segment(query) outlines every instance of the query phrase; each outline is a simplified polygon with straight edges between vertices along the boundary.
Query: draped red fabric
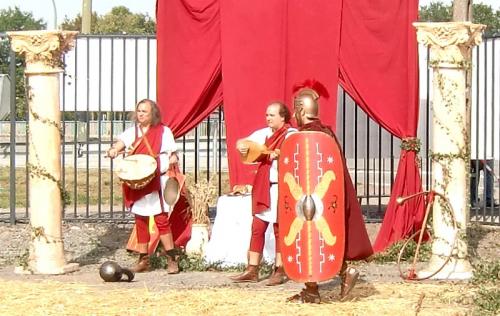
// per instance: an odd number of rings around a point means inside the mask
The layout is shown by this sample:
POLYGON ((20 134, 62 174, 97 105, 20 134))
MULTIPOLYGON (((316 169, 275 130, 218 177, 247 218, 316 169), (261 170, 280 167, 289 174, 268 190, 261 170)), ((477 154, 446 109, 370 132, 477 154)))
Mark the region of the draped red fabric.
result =
MULTIPOLYGON (((418 8, 418 0, 343 0, 340 54, 340 82, 344 88, 364 110, 373 119, 394 135, 400 138, 416 137, 418 118, 418 66, 416 33, 411 23, 417 20, 418 8)), ((396 177, 384 220, 374 245, 374 251, 381 251, 394 242, 407 236, 421 225, 424 210, 422 197, 413 199, 400 206, 396 202, 397 197, 413 194, 422 190, 421 181, 415 153, 402 150, 396 177)))
POLYGON ((219 0, 157 0, 157 102, 161 110, 162 120, 172 131, 175 137, 179 137, 191 130, 210 114, 222 101, 222 78, 221 69, 219 0))
MULTIPOLYGON (((255 129, 265 126, 265 106, 276 99, 291 104, 292 86, 307 79, 315 79, 326 85, 331 97, 320 100, 321 108, 320 116, 325 125, 335 126, 336 106, 336 91, 339 78, 343 86, 373 119, 399 138, 416 136, 418 113, 416 38, 411 22, 417 19, 418 0, 341 0, 335 1, 313 0, 276 0, 254 1, 216 0, 157 0, 158 73, 158 103, 162 110, 163 120, 173 131, 177 138, 194 127, 221 102, 223 89, 227 139, 228 159, 231 184, 251 183, 255 171, 241 164, 235 149, 236 139, 249 135, 255 129)), ((422 199, 417 199, 400 206, 395 205, 395 197, 421 191, 421 182, 415 159, 415 153, 403 151, 385 219, 375 245, 377 251, 400 239, 418 225, 423 211, 422 199)))
POLYGON ((338 78, 339 63, 338 59, 340 40, 340 29, 342 17, 342 1, 306 0, 288 0, 286 59, 286 102, 292 103, 293 87, 297 84, 303 83, 307 79, 314 79, 326 87, 329 94, 329 98, 320 97, 320 116, 322 123, 335 129, 336 121, 338 78))
POLYGON ((271 101, 280 100, 291 106, 292 101, 292 86, 309 78, 313 78, 323 83, 331 94, 330 99, 320 101, 322 105, 321 116, 324 122, 329 125, 335 125, 336 101, 336 94, 338 82, 338 68, 337 55, 339 46, 341 1, 308 0, 282 0, 248 1, 220 0, 221 19, 222 66, 224 82, 224 110, 226 121, 230 179, 232 184, 252 183, 255 170, 240 163, 235 148, 236 140, 246 136, 258 128, 265 126, 265 108, 271 101))
POLYGON ((192 219, 189 210, 189 203, 186 194, 185 186, 183 186, 178 202, 175 205, 173 210, 170 214, 169 219, 171 226, 171 230, 174 243, 176 247, 185 247, 191 236, 192 219))
POLYGON ((220 0, 221 22, 222 69, 224 78, 224 113, 226 124, 226 137, 228 157, 228 163, 231 185, 238 184, 252 184, 257 166, 244 165, 240 163, 235 144, 238 139, 248 136, 255 130, 266 126, 265 111, 268 104, 273 101, 284 101, 285 95, 284 75, 285 71, 285 49, 283 45, 285 38, 285 32, 286 6, 283 0, 252 1, 242 1, 220 0))
MULTIPOLYGON (((270 178, 270 171, 272 162, 267 154, 257 161, 259 161, 256 174, 254 178, 254 183, 252 193, 252 215, 259 214, 270 208, 271 204, 270 191, 271 187, 270 178)), ((274 132, 272 136, 266 139, 265 144, 269 150, 275 150, 280 148, 286 137, 290 125, 286 124, 274 132)))
MULTIPOLYGON (((358 260, 367 258, 373 254, 372 246, 365 226, 360 204, 357 200, 356 193, 345 162, 344 160, 342 163, 344 171, 345 207, 344 211, 345 217, 345 251, 344 255, 346 260, 358 260)), ((327 134, 333 137, 336 143, 339 144, 337 139, 333 131, 330 127, 324 125, 319 121, 314 121, 299 127, 299 131, 319 131, 327 134)))

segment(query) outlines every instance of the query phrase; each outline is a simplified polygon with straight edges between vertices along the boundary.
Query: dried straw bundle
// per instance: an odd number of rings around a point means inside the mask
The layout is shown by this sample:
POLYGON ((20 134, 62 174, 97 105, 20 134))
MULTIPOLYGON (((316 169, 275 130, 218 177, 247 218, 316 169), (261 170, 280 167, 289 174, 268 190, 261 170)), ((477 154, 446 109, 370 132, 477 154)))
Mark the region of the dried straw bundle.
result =
POLYGON ((209 206, 215 204, 216 199, 217 195, 217 190, 216 186, 212 184, 214 177, 211 177, 209 181, 206 179, 202 179, 195 183, 192 179, 188 179, 187 184, 188 192, 187 197, 191 208, 193 223, 196 224, 209 224, 210 220, 208 214, 208 210, 209 206))

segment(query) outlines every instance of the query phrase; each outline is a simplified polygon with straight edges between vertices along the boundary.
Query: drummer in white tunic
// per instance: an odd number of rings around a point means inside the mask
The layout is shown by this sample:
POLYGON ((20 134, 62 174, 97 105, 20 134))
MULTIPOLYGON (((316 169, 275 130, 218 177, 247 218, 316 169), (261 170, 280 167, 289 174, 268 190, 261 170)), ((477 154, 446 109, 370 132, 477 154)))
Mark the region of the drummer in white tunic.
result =
POLYGON ((129 154, 147 154, 153 156, 158 164, 155 177, 143 189, 135 190, 123 184, 123 190, 125 205, 135 216, 139 254, 139 259, 136 265, 131 269, 135 272, 143 272, 149 270, 150 266, 148 251, 148 243, 150 239, 149 230, 149 215, 154 217, 167 258, 167 272, 173 274, 179 271, 170 224, 162 190, 168 177, 164 175, 170 164, 178 163, 176 152, 177 148, 173 135, 170 129, 162 124, 159 110, 155 102, 147 98, 138 102, 135 111, 135 125, 125 130, 107 152, 109 158, 114 158, 125 150, 129 154))

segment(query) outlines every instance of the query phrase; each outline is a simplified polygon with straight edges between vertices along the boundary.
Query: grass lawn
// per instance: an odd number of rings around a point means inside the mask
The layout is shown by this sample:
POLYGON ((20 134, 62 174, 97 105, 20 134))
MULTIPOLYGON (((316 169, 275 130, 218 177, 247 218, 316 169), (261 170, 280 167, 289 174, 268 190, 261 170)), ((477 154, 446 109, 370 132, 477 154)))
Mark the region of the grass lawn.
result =
MULTIPOLYGON (((117 177, 108 170, 102 169, 100 172, 96 169, 85 170, 70 168, 65 168, 64 187, 69 197, 66 208, 74 207, 74 201, 77 200, 77 206, 84 206, 88 204, 95 207, 99 202, 103 207, 110 206, 112 197, 114 206, 121 207, 122 201, 121 183, 117 177)), ((26 184, 27 174, 25 168, 16 168, 15 187, 16 185, 16 207, 21 208, 26 207, 26 184)), ((10 183, 10 168, 6 167, 0 167, 0 208, 8 208, 10 199, 9 189, 10 183)), ((229 178, 228 173, 222 173, 222 194, 229 192, 229 178)), ((200 180, 206 178, 206 172, 200 172, 198 176, 200 180)), ((189 182, 194 178, 194 174, 187 174, 189 182)), ((218 178, 214 177, 215 185, 218 185, 218 178)))

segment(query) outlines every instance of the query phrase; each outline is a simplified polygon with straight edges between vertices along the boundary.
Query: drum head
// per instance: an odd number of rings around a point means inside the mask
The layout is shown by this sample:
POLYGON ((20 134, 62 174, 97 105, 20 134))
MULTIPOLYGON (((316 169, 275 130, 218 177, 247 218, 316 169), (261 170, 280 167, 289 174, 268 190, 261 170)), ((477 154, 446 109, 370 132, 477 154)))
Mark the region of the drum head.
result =
POLYGON ((115 170, 116 174, 122 181, 139 180, 146 178, 151 175, 155 173, 157 167, 157 163, 155 159, 151 156, 143 154, 136 154, 125 157, 121 160, 117 161, 115 170))

